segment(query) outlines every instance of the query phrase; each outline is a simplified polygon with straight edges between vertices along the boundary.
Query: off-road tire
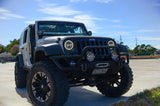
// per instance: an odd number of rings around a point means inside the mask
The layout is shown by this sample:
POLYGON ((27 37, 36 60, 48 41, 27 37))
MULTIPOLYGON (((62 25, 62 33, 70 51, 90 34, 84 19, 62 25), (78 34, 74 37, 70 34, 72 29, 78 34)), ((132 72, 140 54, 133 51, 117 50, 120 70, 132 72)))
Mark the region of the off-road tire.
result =
POLYGON ((119 70, 120 76, 121 81, 120 81, 118 86, 116 87, 113 86, 113 83, 111 87, 111 82, 101 83, 97 85, 96 86, 99 91, 104 95, 108 97, 118 97, 122 95, 128 91, 132 85, 133 79, 133 75, 131 69, 128 64, 124 64, 122 68, 119 70))
MULTIPOLYGON (((32 102, 35 106, 63 106, 63 105, 67 100, 69 94, 69 90, 68 81, 66 77, 66 74, 58 69, 52 62, 48 61, 42 61, 35 63, 32 68, 31 71, 28 76, 27 87, 28 94, 32 102), (45 78, 49 81, 49 85, 47 85, 47 89, 49 89, 46 91, 44 91, 48 93, 43 93, 43 90, 40 95, 45 94, 50 94, 50 96, 44 95, 42 97, 43 101, 37 99, 39 98, 35 97, 39 94, 38 93, 37 91, 35 95, 34 92, 33 87, 35 86, 33 78, 37 78, 37 76, 35 77, 33 77, 39 73, 42 73, 46 75, 44 78, 45 78)), ((38 83, 41 84, 43 83, 38 83)), ((41 89, 42 91, 42 88, 41 89)), ((40 96, 39 97, 40 99, 40 96)))
POLYGON ((18 60, 17 60, 15 64, 15 68, 14 72, 15 76, 15 84, 17 88, 25 88, 26 86, 26 81, 27 71, 22 69, 20 66, 20 64, 18 60))

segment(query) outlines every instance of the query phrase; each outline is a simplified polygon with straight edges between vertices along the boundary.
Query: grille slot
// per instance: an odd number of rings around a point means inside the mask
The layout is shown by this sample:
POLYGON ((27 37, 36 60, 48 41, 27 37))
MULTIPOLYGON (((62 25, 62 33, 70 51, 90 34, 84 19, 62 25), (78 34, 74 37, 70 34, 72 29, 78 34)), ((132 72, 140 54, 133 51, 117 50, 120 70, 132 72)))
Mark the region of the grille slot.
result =
MULTIPOLYGON (((77 41, 77 47, 78 53, 81 53, 84 47, 89 46, 106 46, 107 45, 106 41, 87 41, 89 40, 85 41, 86 40, 82 41, 77 41)), ((103 55, 103 56, 108 54, 108 50, 105 48, 92 48, 94 49, 90 49, 88 50, 92 52, 96 55, 103 55)))

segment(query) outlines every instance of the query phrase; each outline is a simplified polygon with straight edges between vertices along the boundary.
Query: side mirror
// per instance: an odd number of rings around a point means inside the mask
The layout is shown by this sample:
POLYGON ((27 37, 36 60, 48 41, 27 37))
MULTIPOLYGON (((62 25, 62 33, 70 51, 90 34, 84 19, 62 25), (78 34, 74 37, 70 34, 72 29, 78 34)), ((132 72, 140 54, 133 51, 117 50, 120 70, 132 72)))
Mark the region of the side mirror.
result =
POLYGON ((32 28, 32 25, 29 25, 29 28, 32 28))
POLYGON ((92 35, 92 31, 88 31, 87 33, 90 37, 92 35))
POLYGON ((44 31, 39 30, 38 33, 39 38, 42 38, 43 32, 44 31))

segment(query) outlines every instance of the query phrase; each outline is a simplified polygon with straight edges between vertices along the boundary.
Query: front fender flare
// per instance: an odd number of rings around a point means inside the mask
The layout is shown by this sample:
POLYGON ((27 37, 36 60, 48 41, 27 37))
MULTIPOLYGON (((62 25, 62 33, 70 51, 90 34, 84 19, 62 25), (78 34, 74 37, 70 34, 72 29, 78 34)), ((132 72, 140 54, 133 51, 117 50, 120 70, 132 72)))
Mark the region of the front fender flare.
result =
POLYGON ((44 52, 46 56, 60 55, 64 54, 64 53, 60 45, 58 44, 54 44, 50 45, 45 45, 39 46, 35 48, 35 56, 38 51, 43 51, 44 52))
POLYGON ((118 45, 119 51, 123 53, 128 53, 128 50, 126 46, 119 44, 118 45))

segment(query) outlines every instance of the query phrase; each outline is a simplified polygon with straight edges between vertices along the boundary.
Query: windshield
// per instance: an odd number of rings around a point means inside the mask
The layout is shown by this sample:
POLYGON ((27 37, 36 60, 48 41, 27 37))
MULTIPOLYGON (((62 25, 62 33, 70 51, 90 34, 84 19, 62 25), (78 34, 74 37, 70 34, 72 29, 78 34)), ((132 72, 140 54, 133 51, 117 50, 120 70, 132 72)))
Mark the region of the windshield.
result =
POLYGON ((39 22, 38 25, 38 33, 41 33, 42 37, 44 35, 50 36, 59 35, 87 35, 87 31, 84 25, 84 24, 79 23, 65 22, 39 22))

